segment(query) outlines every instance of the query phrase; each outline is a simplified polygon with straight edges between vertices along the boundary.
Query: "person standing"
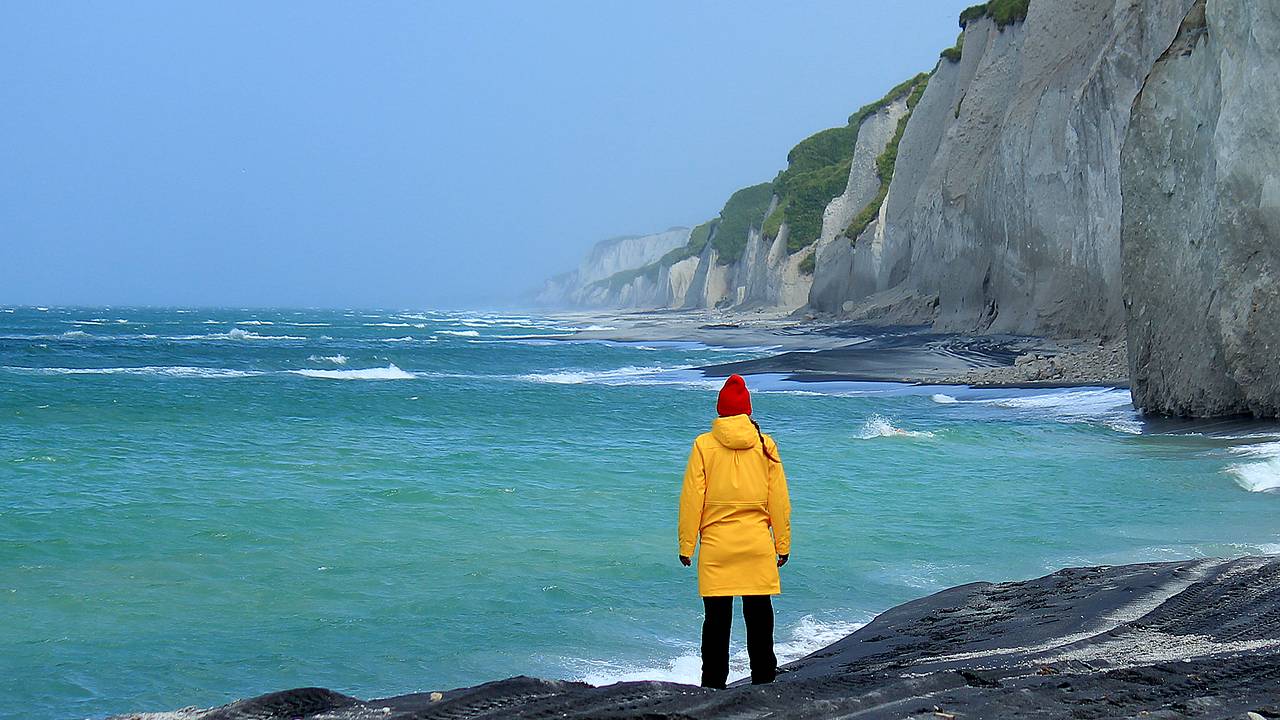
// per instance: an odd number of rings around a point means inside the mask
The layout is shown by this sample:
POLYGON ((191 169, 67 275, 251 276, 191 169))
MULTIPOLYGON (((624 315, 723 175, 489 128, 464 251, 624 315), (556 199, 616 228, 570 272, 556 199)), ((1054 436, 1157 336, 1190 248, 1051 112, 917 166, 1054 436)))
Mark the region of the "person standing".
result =
POLYGON ((750 394, 742 377, 735 374, 729 377, 718 394, 717 413, 710 432, 699 435, 693 443, 684 477, 679 507, 678 536, 680 562, 688 567, 697 547, 698 584, 705 611, 702 640, 702 687, 724 688, 727 682, 733 597, 741 596, 753 685, 772 682, 778 669, 773 647, 773 612, 771 596, 781 593, 779 570, 788 561, 790 550, 790 503, 784 470, 774 440, 753 421, 750 394))

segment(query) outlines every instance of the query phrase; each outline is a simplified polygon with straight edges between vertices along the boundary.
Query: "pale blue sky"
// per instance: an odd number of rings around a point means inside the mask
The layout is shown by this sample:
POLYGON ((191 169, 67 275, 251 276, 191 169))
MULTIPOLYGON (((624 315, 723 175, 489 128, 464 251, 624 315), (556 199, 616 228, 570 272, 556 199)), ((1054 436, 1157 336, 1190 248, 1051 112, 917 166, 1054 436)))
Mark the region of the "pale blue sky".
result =
POLYGON ((957 15, 971 0, 760 2, 753 0, 360 2, 64 2, 0 0, 0 303, 415 307, 502 305, 543 277, 571 266, 592 242, 607 237, 693 224, 714 216, 732 190, 773 178, 794 142, 822 128, 843 124, 849 113, 915 72, 930 69, 958 32, 957 15))

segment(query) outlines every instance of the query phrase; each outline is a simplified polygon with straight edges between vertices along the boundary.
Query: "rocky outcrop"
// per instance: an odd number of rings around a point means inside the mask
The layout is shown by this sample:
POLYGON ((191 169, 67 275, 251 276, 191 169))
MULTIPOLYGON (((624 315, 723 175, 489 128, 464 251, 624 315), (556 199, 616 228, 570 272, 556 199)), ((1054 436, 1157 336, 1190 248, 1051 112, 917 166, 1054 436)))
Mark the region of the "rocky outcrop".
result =
POLYGON ((1135 104, 1122 162, 1123 218, 1123 263, 1133 397, 1136 407, 1152 412, 1197 416, 1243 413, 1273 417, 1280 412, 1280 179, 1280 4, 1266 0, 1198 0, 1172 43, 1153 68, 1135 104))
MULTIPOLYGON (((851 259, 842 261, 852 273, 842 306, 851 317, 898 322, 932 322, 937 330, 1112 338, 1124 336, 1120 273, 1120 195, 1119 156, 1132 102, 1153 62, 1167 48, 1192 0, 1033 0, 1025 20, 1000 27, 991 16, 968 20, 959 62, 941 60, 901 139, 893 179, 879 219, 857 238, 851 259)), ((824 296, 818 302, 829 310, 838 298, 824 296)))
POLYGON ((546 282, 534 299, 538 304, 548 306, 575 306, 610 305, 611 297, 595 286, 602 281, 623 272, 656 262, 668 252, 684 245, 689 240, 690 228, 675 227, 660 233, 618 237, 602 241, 594 245, 575 270, 555 276, 546 282))
POLYGON ((908 718, 1154 718, 1280 716, 1275 689, 1280 682, 1280 558, 1271 556, 1070 569, 1025 582, 967 584, 888 610, 858 632, 788 666, 775 683, 763 687, 739 684, 721 691, 661 682, 628 682, 597 688, 581 683, 519 677, 463 689, 420 693, 368 701, 317 688, 283 691, 209 710, 118 716, 117 720, 348 720, 579 718, 908 718))

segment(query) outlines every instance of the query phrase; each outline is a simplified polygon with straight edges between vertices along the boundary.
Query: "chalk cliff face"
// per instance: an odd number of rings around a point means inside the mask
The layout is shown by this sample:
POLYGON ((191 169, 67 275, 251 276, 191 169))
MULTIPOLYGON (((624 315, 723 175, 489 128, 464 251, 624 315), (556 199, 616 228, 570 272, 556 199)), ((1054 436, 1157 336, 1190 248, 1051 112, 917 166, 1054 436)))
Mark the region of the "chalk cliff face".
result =
POLYGON ((626 236, 605 240, 594 245, 575 270, 550 278, 535 298, 540 305, 560 306, 583 305, 611 305, 610 298, 591 286, 618 273, 655 262, 668 252, 685 244, 690 234, 690 228, 676 227, 663 232, 636 236, 626 236))
POLYGON ((847 185, 843 194, 833 199, 824 212, 821 235, 816 246, 815 271, 808 303, 813 309, 825 312, 839 312, 855 294, 855 287, 867 287, 874 283, 874 277, 854 270, 855 255, 854 246, 843 234, 856 214, 871 202, 879 189, 879 178, 876 171, 876 160, 893 137, 900 119, 907 114, 907 97, 903 96, 865 118, 859 128, 847 185))
MULTIPOLYGON (((1120 272, 1120 195, 1119 156, 1132 102, 1153 62, 1166 49, 1193 0, 1033 0, 1025 20, 1000 27, 988 16, 967 22, 960 62, 941 61, 902 136, 893 179, 879 219, 857 238, 842 309, 855 316, 905 322, 931 322, 941 330, 1116 337, 1123 336, 1120 272)), ((815 306, 833 309, 839 296, 816 296, 815 306)))
POLYGON ((1280 180, 1280 4, 1269 0, 1197 0, 1173 43, 1155 65, 1135 103, 1121 168, 1124 209, 1122 220, 1123 262, 1133 396, 1138 408, 1163 413, 1202 416, 1248 413, 1260 416, 1280 416, 1280 180))

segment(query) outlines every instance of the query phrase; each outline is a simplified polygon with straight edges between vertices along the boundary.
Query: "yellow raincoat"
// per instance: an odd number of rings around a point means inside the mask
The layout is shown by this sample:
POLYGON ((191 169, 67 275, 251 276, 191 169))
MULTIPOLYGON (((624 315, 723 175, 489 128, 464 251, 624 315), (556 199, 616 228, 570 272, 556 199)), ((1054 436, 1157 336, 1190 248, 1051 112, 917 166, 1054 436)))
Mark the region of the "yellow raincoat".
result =
MULTIPOLYGON (((769 460, 760 447, 760 435, 747 414, 714 419, 711 432, 700 435, 693 444, 683 482, 678 523, 679 554, 692 558, 696 543, 702 541, 698 557, 699 589, 700 596, 773 595, 781 592, 776 556, 790 553, 790 503, 782 463, 769 460)), ((762 436, 773 458, 780 458, 771 436, 762 436)))

